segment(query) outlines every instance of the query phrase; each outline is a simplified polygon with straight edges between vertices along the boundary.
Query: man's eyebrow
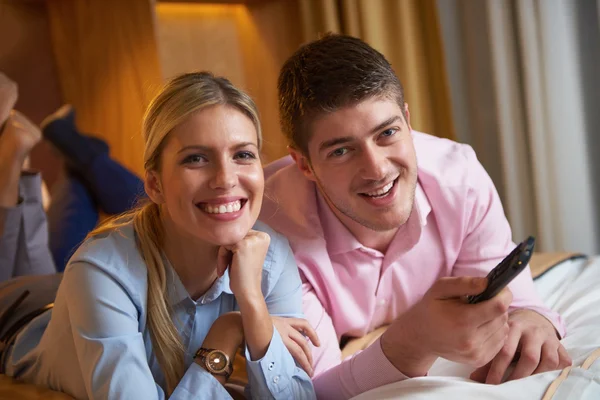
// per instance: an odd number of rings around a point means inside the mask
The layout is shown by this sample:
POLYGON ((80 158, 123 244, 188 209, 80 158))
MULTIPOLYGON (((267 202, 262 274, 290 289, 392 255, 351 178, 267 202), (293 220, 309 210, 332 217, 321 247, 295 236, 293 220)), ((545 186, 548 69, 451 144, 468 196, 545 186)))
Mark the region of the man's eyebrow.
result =
POLYGON ((345 144, 350 142, 354 140, 354 138, 352 137, 338 137, 340 138, 335 138, 322 142, 319 147, 319 151, 325 150, 332 147, 342 144, 345 144))
POLYGON ((395 115, 382 122, 372 129, 371 132, 372 134, 376 133, 386 127, 402 119, 400 115, 395 115))

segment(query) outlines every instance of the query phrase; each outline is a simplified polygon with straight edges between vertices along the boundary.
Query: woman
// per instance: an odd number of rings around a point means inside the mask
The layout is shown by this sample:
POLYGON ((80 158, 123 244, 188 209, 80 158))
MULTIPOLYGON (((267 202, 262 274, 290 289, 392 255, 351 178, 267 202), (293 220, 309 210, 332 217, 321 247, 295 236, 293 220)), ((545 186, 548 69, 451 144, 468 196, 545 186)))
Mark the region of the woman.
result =
MULTIPOLYGON (((264 187, 263 174, 259 156, 261 134, 257 111, 251 99, 224 78, 216 78, 207 73, 192 73, 173 78, 154 99, 146 113, 143 128, 145 139, 145 189, 151 201, 142 207, 120 217, 94 231, 68 262, 52 312, 44 312, 27 325, 7 352, 5 365, 7 374, 65 392, 77 398, 112 399, 154 399, 229 398, 223 386, 231 372, 230 364, 237 348, 245 342, 250 395, 254 398, 314 398, 310 377, 295 364, 270 316, 301 317, 301 284, 293 256, 286 240, 263 224, 257 223, 264 187)), ((306 348, 306 340, 296 332, 284 338, 292 348, 306 348)))

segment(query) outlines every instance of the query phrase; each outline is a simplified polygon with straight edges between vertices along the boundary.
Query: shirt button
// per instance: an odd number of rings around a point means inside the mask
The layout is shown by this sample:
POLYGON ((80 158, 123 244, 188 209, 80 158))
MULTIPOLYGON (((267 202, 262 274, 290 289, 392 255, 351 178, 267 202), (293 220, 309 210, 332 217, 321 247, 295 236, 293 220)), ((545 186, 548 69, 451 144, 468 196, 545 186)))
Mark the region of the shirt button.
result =
POLYGON ((279 381, 279 376, 275 376, 273 379, 273 382, 277 384, 279 381))
POLYGON ((380 306, 384 306, 387 302, 387 300, 385 299, 380 299, 378 302, 378 303, 380 306))
POLYGON ((274 366, 274 362, 271 362, 268 367, 269 370, 273 370, 274 366))

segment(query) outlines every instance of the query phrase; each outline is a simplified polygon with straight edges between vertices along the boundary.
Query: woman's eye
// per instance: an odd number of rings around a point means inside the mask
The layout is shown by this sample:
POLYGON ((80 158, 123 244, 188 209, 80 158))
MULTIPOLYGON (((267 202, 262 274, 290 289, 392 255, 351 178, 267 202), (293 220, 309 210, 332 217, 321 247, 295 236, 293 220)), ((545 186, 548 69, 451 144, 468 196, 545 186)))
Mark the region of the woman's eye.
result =
POLYGON ((348 149, 346 148, 338 148, 331 152, 330 155, 332 157, 340 157, 344 155, 348 152, 348 149))
POLYGON ((181 163, 186 164, 195 164, 200 163, 206 160, 205 157, 202 156, 197 154, 193 154, 184 158, 183 162, 181 163))
POLYGON ((243 151, 235 154, 235 159, 244 160, 252 160, 256 159, 256 155, 252 152, 248 151, 243 151))

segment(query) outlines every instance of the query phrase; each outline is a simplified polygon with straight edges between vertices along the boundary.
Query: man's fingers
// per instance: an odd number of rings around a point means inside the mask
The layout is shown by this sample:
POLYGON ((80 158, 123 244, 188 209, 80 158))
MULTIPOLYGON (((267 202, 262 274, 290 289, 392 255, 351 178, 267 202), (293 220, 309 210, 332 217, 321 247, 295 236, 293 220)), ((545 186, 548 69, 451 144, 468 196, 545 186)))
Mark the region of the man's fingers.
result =
POLYGON ((521 340, 522 344, 519 359, 513 371, 507 379, 507 381, 514 380, 529 376, 536 370, 540 362, 541 356, 541 346, 539 341, 539 337, 536 336, 532 337, 523 335, 521 340))
POLYGON ((559 368, 560 358, 558 351, 557 343, 546 341, 542 346, 540 360, 539 364, 532 374, 535 374, 555 370, 559 368))
POLYGON ((520 330, 514 329, 510 329, 506 341, 493 360, 487 376, 485 382, 489 384, 500 384, 505 373, 510 364, 513 360, 518 346, 521 335, 520 330))
POLYGON ((505 288, 494 297, 484 302, 469 306, 473 307, 473 312, 478 315, 480 327, 493 320, 503 315, 508 319, 508 315, 507 313, 513 298, 512 294, 508 288, 505 288))
POLYGON ((562 344, 559 344, 558 351, 559 359, 559 363, 558 368, 561 369, 566 367, 572 365, 572 359, 562 344))
POLYGON ((507 330, 508 324, 508 315, 509 314, 505 313, 498 316, 482 325, 477 328, 481 335, 486 339, 483 340, 487 341, 500 330, 504 329, 507 330))
POLYGON ((470 378, 471 379, 477 382, 484 383, 485 381, 491 366, 492 362, 489 362, 489 363, 482 367, 477 368, 476 370, 471 373, 470 378))
POLYGON ((442 278, 435 282, 429 292, 437 299, 443 299, 458 298, 469 295, 477 295, 484 291, 487 285, 487 279, 478 277, 448 277, 446 278, 442 278))

